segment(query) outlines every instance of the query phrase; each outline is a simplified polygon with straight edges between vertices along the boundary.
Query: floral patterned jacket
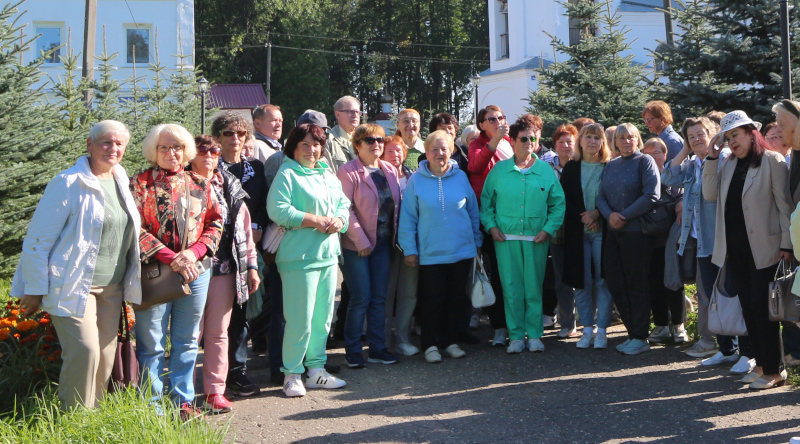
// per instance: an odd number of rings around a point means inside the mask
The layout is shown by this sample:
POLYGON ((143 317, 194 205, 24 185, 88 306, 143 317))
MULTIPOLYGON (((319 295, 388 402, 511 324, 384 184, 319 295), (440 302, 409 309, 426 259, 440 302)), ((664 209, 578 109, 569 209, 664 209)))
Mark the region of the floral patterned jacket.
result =
POLYGON ((147 170, 134 177, 131 183, 131 191, 142 221, 139 239, 142 261, 148 260, 157 252, 166 247, 177 253, 181 250, 181 236, 187 231, 186 249, 201 241, 207 248, 206 256, 211 257, 216 253, 222 232, 223 220, 218 200, 208 181, 195 173, 187 171, 168 176, 164 170, 157 167, 147 170), (184 221, 184 211, 187 200, 185 182, 187 177, 191 178, 189 184, 189 219, 184 221))

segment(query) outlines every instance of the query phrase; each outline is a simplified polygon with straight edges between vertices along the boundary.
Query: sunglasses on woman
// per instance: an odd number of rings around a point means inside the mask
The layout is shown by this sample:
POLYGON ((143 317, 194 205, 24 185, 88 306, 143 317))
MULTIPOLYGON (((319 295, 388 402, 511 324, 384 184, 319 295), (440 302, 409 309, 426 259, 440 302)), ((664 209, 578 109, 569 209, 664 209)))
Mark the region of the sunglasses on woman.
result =
POLYGON ((531 143, 535 143, 537 139, 536 140, 536 136, 520 136, 519 139, 522 143, 526 143, 530 142, 531 143))
POLYGON ((201 145, 196 147, 199 154, 204 155, 208 153, 213 156, 218 156, 222 150, 218 147, 210 147, 205 145, 201 145))
POLYGON ((236 130, 238 131, 230 130, 225 130, 221 132, 221 134, 226 137, 233 137, 235 133, 239 138, 243 138, 247 136, 248 132, 249 131, 243 130, 236 130))
POLYGON ((488 121, 493 124, 504 121, 506 120, 506 116, 500 116, 496 117, 489 117, 484 120, 488 121))
POLYGON ((383 137, 367 137, 363 138, 364 142, 370 145, 376 143, 382 144, 384 141, 383 137))

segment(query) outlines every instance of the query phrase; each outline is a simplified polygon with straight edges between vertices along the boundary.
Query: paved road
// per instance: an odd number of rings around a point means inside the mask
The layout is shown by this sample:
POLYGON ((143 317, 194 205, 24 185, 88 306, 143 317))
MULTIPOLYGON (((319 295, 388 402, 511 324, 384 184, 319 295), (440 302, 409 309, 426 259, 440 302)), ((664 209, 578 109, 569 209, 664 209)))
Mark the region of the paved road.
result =
MULTIPOLYGON (((505 350, 487 346, 492 330, 485 324, 478 333, 486 343, 464 347, 468 356, 460 360, 447 359, 441 364, 426 364, 421 356, 409 357, 392 366, 373 364, 362 370, 343 369, 341 374, 348 386, 336 391, 310 390, 305 398, 286 399, 279 387, 271 385, 264 355, 251 355, 249 375, 265 390, 258 398, 234 398, 234 412, 208 420, 230 422, 232 439, 239 443, 283 443, 448 442, 471 443, 517 442, 580 443, 669 442, 718 443, 738 441, 776 443, 787 443, 792 436, 800 435, 800 398, 794 389, 784 388, 752 393, 727 372, 728 368, 702 368, 698 361, 685 356, 678 347, 658 347, 640 356, 622 356, 612 348, 625 339, 622 326, 611 328, 608 350, 578 350, 574 346, 578 339, 560 340, 549 330, 544 339, 547 351, 541 354, 506 355, 505 350)), ((344 349, 329 350, 332 363, 344 364, 344 349)))

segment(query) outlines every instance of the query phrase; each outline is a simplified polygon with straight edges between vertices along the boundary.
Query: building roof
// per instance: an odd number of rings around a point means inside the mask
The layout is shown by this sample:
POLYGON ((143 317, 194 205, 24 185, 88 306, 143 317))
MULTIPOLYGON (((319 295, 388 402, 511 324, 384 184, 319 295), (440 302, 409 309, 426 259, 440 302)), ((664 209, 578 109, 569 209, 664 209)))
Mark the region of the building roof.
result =
POLYGON ((520 70, 534 70, 544 66, 546 68, 553 64, 553 62, 549 60, 541 58, 537 56, 538 57, 533 57, 520 64, 513 67, 498 70, 494 70, 489 69, 485 71, 479 73, 480 77, 498 74, 520 70))
POLYGON ((207 108, 234 109, 252 109, 256 107, 267 103, 267 99, 261 84, 218 84, 211 87, 209 94, 209 98, 207 108))
MULTIPOLYGON (((658 9, 664 9, 664 4, 663 0, 620 0, 619 10, 622 12, 653 12, 664 13, 658 9)), ((673 8, 683 9, 677 1, 673 0, 671 3, 673 8)))

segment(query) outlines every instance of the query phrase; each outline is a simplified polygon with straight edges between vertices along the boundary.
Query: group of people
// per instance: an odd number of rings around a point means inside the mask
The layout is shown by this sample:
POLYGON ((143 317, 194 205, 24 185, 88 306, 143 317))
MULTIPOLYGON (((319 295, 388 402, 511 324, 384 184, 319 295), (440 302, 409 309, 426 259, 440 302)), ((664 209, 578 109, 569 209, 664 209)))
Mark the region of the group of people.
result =
MULTIPOLYGON (((732 363, 752 389, 767 389, 785 382, 779 325, 767 317, 767 288, 780 261, 793 260, 790 217, 800 198, 800 159, 788 154, 800 144, 800 103, 786 100, 774 106, 777 123, 764 129, 741 111, 686 119, 678 135, 667 103, 651 101, 642 112, 645 125, 657 136, 646 140, 631 122, 607 128, 585 117, 556 128, 552 151, 541 144, 543 120, 527 113, 511 124, 494 104, 479 111, 476 123, 459 132, 457 120, 447 112, 434 115, 426 139, 420 138, 421 115, 409 108, 397 114, 397 133, 388 136, 382 126, 361 122, 361 103, 347 95, 334 104, 336 125, 329 129, 325 114, 308 109, 281 144, 283 120, 279 106, 263 105, 253 111, 252 120, 233 112, 221 112, 213 121, 210 134, 193 135, 175 123, 152 127, 141 147, 151 167, 129 179, 121 164, 131 134, 122 122, 99 121, 87 135, 87 154, 49 183, 31 222, 11 290, 27 313, 40 308, 51 314, 63 348, 59 395, 63 407, 94 406, 104 397, 115 355, 121 304, 142 302, 141 264, 159 261, 187 282, 191 295, 136 311, 136 353, 142 378, 154 401, 169 395, 187 420, 202 414, 194 404, 196 356, 202 342, 204 408, 218 414, 232 410, 225 389, 246 397, 260 391, 246 376, 248 342, 268 353, 271 377, 289 397, 304 396, 307 388, 337 389, 345 385, 325 353, 331 337, 343 339, 346 365, 354 369, 420 354, 431 364, 466 356, 460 344, 479 342, 469 331, 480 313, 471 306, 466 284, 484 263, 496 296, 495 304, 485 309, 494 330, 493 346, 505 346, 507 353, 542 352, 545 322, 559 319, 558 338, 579 337, 577 349, 608 347, 607 331, 616 315, 624 322, 628 338, 615 349, 630 356, 650 350, 650 343, 688 341, 683 280, 693 279, 683 269, 697 270, 699 340, 685 352, 709 365, 732 363), (748 337, 714 336, 708 326, 708 301, 721 270, 726 273, 728 291, 739 296, 748 337), (343 277, 339 310, 334 314, 339 268, 343 277), (264 305, 261 314, 248 309, 248 303, 264 305), (419 326, 419 348, 410 338, 419 326), (166 367, 167 335, 171 346, 166 367)), ((785 326, 789 336, 798 337, 794 324, 785 326)))

